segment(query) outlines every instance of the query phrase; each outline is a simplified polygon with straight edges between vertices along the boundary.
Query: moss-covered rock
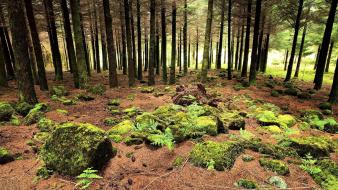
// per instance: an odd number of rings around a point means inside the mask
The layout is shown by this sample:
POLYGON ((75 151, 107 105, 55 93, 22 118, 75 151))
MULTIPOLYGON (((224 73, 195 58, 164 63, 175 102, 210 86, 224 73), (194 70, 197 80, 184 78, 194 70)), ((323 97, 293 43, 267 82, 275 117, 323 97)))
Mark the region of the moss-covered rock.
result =
POLYGON ((332 106, 331 103, 327 102, 322 102, 324 103, 320 103, 318 106, 319 109, 324 110, 332 110, 332 106))
POLYGON ((320 111, 316 110, 303 110, 305 111, 301 111, 300 119, 303 121, 308 122, 312 122, 310 121, 318 119, 320 120, 324 119, 324 117, 322 113, 320 111))
POLYGON ((134 123, 130 120, 125 120, 118 124, 113 127, 109 130, 106 132, 110 135, 124 135, 128 133, 132 130, 133 130, 134 126, 134 123))
POLYGON ((280 95, 278 91, 274 90, 271 91, 271 96, 274 97, 279 97, 280 95))
POLYGON ((10 104, 6 102, 0 102, 0 121, 8 121, 10 120, 12 115, 13 115, 15 111, 11 105, 12 104, 10 104))
POLYGON ((244 117, 240 115, 240 113, 234 111, 234 112, 227 111, 220 114, 220 120, 221 120, 223 124, 225 129, 237 130, 244 129, 245 129, 245 122, 244 117))
POLYGON ((15 111, 20 114, 20 115, 25 116, 29 113, 30 110, 34 108, 34 106, 29 104, 26 102, 20 102, 16 104, 15 107, 15 111))
POLYGON ((323 114, 329 116, 327 115, 332 115, 334 113, 330 110, 323 110, 322 112, 323 114))
POLYGON ((312 98, 312 95, 308 92, 300 92, 297 96, 298 98, 304 100, 308 100, 312 98))
POLYGON ((79 174, 87 168, 92 167, 96 169, 101 169, 104 164, 117 152, 112 146, 110 141, 105 135, 105 131, 102 130, 93 125, 89 124, 66 123, 57 127, 53 132, 42 148, 40 155, 42 159, 45 163, 47 168, 58 172, 65 175, 75 176, 79 174))
POLYGON ((211 141, 206 141, 208 142, 200 143, 196 144, 192 150, 190 154, 190 161, 196 166, 212 169, 215 169, 219 171, 223 171, 223 170, 232 168, 233 165, 235 161, 239 154, 243 151, 243 147, 240 144, 232 142, 227 142, 219 143, 211 141))
POLYGON ((113 99, 108 102, 108 106, 119 106, 120 104, 120 99, 113 99))
POLYGON ((109 126, 113 126, 119 123, 120 121, 120 119, 113 117, 108 117, 110 118, 105 118, 103 122, 105 124, 103 125, 109 126))
POLYGON ((256 139, 251 139, 253 140, 249 140, 245 141, 242 143, 246 149, 249 149, 253 151, 258 152, 262 154, 268 155, 276 159, 282 159, 288 156, 293 157, 297 155, 297 153, 289 148, 286 148, 279 145, 269 144, 271 143, 264 143, 260 141, 262 140, 256 139))
POLYGON ((40 119, 37 125, 37 128, 42 132, 49 132, 53 131, 56 125, 57 124, 53 121, 47 118, 43 118, 41 119, 40 119))
POLYGON ((103 95, 105 93, 106 89, 105 85, 101 84, 100 84, 93 86, 87 89, 87 92, 97 95, 103 95))
POLYGON ((259 124, 261 124, 263 126, 275 125, 279 125, 278 121, 276 120, 278 120, 274 112, 270 111, 264 111, 260 112, 260 113, 256 115, 256 118, 259 124))
POLYGON ((291 115, 286 114, 284 115, 279 115, 277 119, 278 119, 278 122, 281 127, 291 127, 296 124, 296 119, 291 115))
POLYGON ((279 160, 272 160, 264 158, 260 158, 259 161, 260 165, 264 168, 272 171, 275 172, 280 175, 286 175, 290 173, 288 166, 283 162, 279 160))
POLYGON ((51 134, 48 132, 40 132, 36 133, 33 137, 33 140, 38 142, 41 143, 45 143, 48 138, 49 138, 51 134))
POLYGON ((77 95, 77 99, 83 101, 91 101, 95 99, 94 97, 88 94, 84 93, 79 93, 81 94, 77 95))
POLYGON ((330 152, 332 151, 332 147, 329 140, 323 137, 311 136, 307 136, 309 137, 304 137, 292 138, 285 140, 280 141, 280 144, 284 144, 296 150, 299 156, 304 156, 308 154, 310 154, 315 157, 325 157, 329 156, 330 152))
POLYGON ((145 87, 141 87, 141 93, 153 93, 154 91, 154 87, 143 86, 145 87))
POLYGON ((242 159, 244 162, 249 162, 254 160, 255 158, 253 156, 249 155, 244 155, 243 154, 242 159))
POLYGON ((242 179, 238 180, 235 184, 235 186, 246 189, 256 189, 258 188, 258 184, 257 186, 256 182, 249 180, 245 179, 242 179))
POLYGON ((41 119, 45 117, 44 111, 45 113, 48 109, 48 107, 47 105, 43 103, 38 103, 40 104, 36 104, 33 109, 30 110, 30 111, 24 119, 23 123, 26 125, 30 125, 36 123, 41 119))
POLYGON ((14 115, 13 114, 10 120, 10 124, 15 126, 19 126, 21 123, 21 122, 18 116, 14 115))
POLYGON ((140 111, 139 110, 137 107, 129 107, 131 108, 127 108, 123 110, 123 114, 124 113, 130 117, 136 116, 140 111))
POLYGON ((50 95, 53 96, 61 97, 64 96, 68 96, 69 94, 68 90, 63 86, 61 85, 56 85, 58 86, 53 86, 50 91, 50 95))
POLYGON ((199 116, 201 117, 197 117, 195 121, 195 127, 197 131, 205 132, 210 135, 214 136, 217 135, 218 131, 219 125, 223 125, 222 124, 216 117, 210 116, 199 116))
POLYGON ((12 155, 10 155, 10 153, 5 148, 1 147, 0 148, 0 164, 5 164, 9 162, 14 161, 14 159, 12 155))
POLYGON ((278 134, 284 132, 280 129, 281 128, 276 125, 272 125, 270 126, 264 126, 263 129, 269 132, 274 134, 278 134))
POLYGON ((292 96, 297 96, 300 92, 298 89, 294 88, 288 88, 284 90, 284 94, 292 96))

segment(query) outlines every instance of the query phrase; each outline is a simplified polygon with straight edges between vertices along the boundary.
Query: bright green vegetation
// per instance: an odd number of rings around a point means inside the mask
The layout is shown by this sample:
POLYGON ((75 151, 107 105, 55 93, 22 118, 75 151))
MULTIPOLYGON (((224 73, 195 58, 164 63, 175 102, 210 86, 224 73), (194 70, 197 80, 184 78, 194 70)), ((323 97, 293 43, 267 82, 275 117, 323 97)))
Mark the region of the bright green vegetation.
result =
POLYGON ((238 180, 235 184, 235 186, 246 189, 257 189, 258 187, 257 183, 253 181, 245 179, 242 179, 238 180))
POLYGON ((33 109, 32 108, 24 119, 23 122, 25 125, 30 125, 36 123, 41 119, 45 117, 45 113, 48 109, 48 107, 47 105, 43 103, 38 103, 40 104, 36 104, 33 109))
POLYGON ((53 86, 50 91, 50 95, 53 96, 60 97, 64 96, 68 96, 69 94, 68 90, 63 86, 61 85, 57 85, 59 86, 53 86))
POLYGON ((99 84, 88 88, 87 91, 88 92, 95 95, 103 95, 105 93, 106 89, 106 88, 103 84, 99 84))
POLYGON ((264 158, 260 158, 259 161, 260 165, 264 168, 272 171, 275 172, 280 175, 286 175, 290 173, 288 166, 283 162, 279 160, 272 160, 264 158))
POLYGON ((277 176, 273 176, 269 178, 269 182, 270 184, 275 186, 276 187, 280 189, 285 189, 289 186, 287 184, 281 177, 277 176))
POLYGON ((94 179, 101 179, 102 177, 97 174, 98 171, 91 168, 88 168, 81 173, 81 174, 76 177, 77 178, 77 182, 76 186, 79 186, 81 190, 82 189, 88 189, 93 182, 94 179))
POLYGON ((14 160, 14 159, 10 153, 9 154, 8 150, 3 147, 0 147, 0 164, 5 164, 14 160))
POLYGON ((0 102, 0 121, 9 121, 11 117, 14 112, 15 111, 11 105, 11 104, 4 102, 0 102))

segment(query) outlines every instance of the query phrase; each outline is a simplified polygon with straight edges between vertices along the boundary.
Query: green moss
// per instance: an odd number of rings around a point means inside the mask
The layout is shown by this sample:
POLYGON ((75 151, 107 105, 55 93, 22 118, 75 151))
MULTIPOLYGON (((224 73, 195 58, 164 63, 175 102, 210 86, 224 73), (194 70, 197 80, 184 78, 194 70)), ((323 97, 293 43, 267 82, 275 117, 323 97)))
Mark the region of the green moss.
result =
POLYGON ((318 106, 319 109, 324 110, 332 110, 332 106, 331 103, 327 102, 322 102, 324 103, 320 103, 318 106))
POLYGON ((277 118, 274 112, 270 111, 264 111, 260 113, 256 116, 256 118, 261 125, 265 126, 278 124, 277 118))
POLYGON ((278 91, 274 90, 271 91, 271 96, 274 97, 279 97, 279 95, 280 95, 278 91))
POLYGON ((122 142, 123 141, 123 137, 121 135, 117 135, 111 134, 113 135, 109 135, 109 137, 113 142, 118 143, 122 142))
POLYGON ((144 138, 132 137, 128 137, 123 140, 124 142, 127 146, 138 145, 142 144, 144 140, 142 139, 144 138))
POLYGON ((55 123, 55 122, 47 118, 44 118, 40 119, 37 125, 37 128, 42 132, 52 132, 50 131, 54 130, 56 124, 55 123))
POLYGON ((12 155, 10 155, 10 154, 7 149, 6 149, 2 147, 0 147, 0 164, 5 164, 9 162, 14 161, 14 159, 12 155))
POLYGON ((234 111, 233 112, 229 111, 226 111, 220 114, 220 119, 223 123, 225 129, 237 130, 244 129, 245 129, 245 121, 244 119, 238 112, 234 111))
POLYGON ((40 179, 47 179, 52 175, 53 171, 48 169, 44 166, 39 168, 38 168, 36 172, 36 176, 40 179))
POLYGON ((314 120, 320 120, 324 119, 324 117, 322 113, 320 111, 316 110, 303 110, 305 111, 301 111, 301 120, 309 123, 313 121, 314 120))
POLYGON ((242 179, 238 180, 235 184, 235 186, 240 187, 246 189, 256 189, 258 188, 258 184, 257 186, 256 182, 249 180, 245 179, 242 179))
POLYGON ((197 132, 205 132, 210 135, 214 135, 213 136, 217 135, 218 127, 220 124, 216 118, 212 116, 203 116, 196 118, 195 122, 195 128, 197 132))
POLYGON ((277 125, 270 125, 272 126, 267 126, 263 127, 263 129, 271 133, 275 134, 279 134, 283 132, 277 125))
POLYGON ((136 107, 130 107, 132 108, 127 108, 123 110, 123 113, 127 114, 130 118, 131 117, 135 116, 139 113, 139 109, 136 107))
POLYGON ((120 121, 120 119, 112 117, 108 118, 105 118, 103 122, 104 122, 104 125, 108 126, 112 126, 118 124, 120 121))
POLYGON ((16 104, 15 107, 15 111, 20 114, 20 115, 25 116, 29 113, 30 110, 34 108, 34 106, 29 104, 26 102, 20 102, 16 104))
POLYGON ((251 139, 253 140, 248 140, 244 142, 243 143, 245 147, 246 148, 259 153, 268 155, 276 159, 282 159, 288 156, 294 157, 295 155, 296 157, 296 153, 288 148, 283 147, 278 145, 274 145, 269 143, 264 143, 259 140, 255 139, 251 139))
POLYGON ((110 135, 123 135, 129 133, 132 129, 133 131, 134 125, 134 123, 130 120, 125 120, 118 124, 113 127, 108 131, 106 132, 110 135))
POLYGON ((184 164, 185 158, 182 156, 177 156, 173 162, 172 166, 173 165, 175 167, 180 167, 184 164))
POLYGON ((12 104, 10 104, 6 102, 0 102, 0 121, 8 121, 12 118, 10 117, 14 114, 14 110, 15 111, 11 105, 12 104))
POLYGON ((97 95, 103 95, 105 93, 106 89, 105 85, 101 84, 99 84, 94 86, 93 86, 88 89, 87 88, 87 92, 97 95))
POLYGON ((33 137, 33 141, 34 140, 38 142, 42 143, 46 142, 46 140, 50 137, 50 133, 46 132, 40 132, 36 133, 33 137))
POLYGON ((46 104, 40 103, 38 104, 36 104, 34 108, 30 110, 30 111, 26 117, 24 119, 23 123, 26 125, 30 125, 36 123, 41 119, 45 117, 44 111, 45 113, 48 109, 48 106, 46 104))
POLYGON ((153 93, 154 91, 154 87, 143 86, 142 88, 141 86, 141 93, 153 93))
POLYGON ((288 166, 283 162, 279 160, 272 160, 264 158, 260 158, 259 161, 260 165, 264 168, 272 171, 275 172, 280 175, 286 175, 290 173, 288 166))
POLYGON ((286 88, 288 89, 284 90, 284 94, 292 96, 296 96, 301 92, 297 89, 295 88, 286 88))
POLYGON ((279 115, 277 119, 278 119, 278 123, 279 123, 281 127, 291 127, 296 124, 296 119, 291 115, 285 114, 287 115, 279 115))
POLYGON ((67 89, 63 86, 59 85, 55 86, 53 86, 50 91, 50 95, 53 96, 62 97, 60 96, 65 96, 69 95, 69 93, 67 89))
POLYGON ((287 184, 281 177, 277 176, 273 176, 269 178, 269 182, 270 184, 275 186, 276 187, 280 189, 286 189, 288 187, 287 184))
POLYGON ((243 154, 242 159, 244 162, 249 162, 254 160, 255 158, 253 156, 249 155, 244 155, 243 154))
POLYGON ((223 171, 223 170, 232 168, 233 165, 235 161, 239 154, 243 151, 243 147, 239 144, 237 143, 229 142, 219 143, 211 141, 206 141, 208 142, 200 143, 196 144, 192 150, 190 154, 190 161, 196 166, 212 169, 215 169, 219 171, 223 171))
POLYGON ((310 124, 309 124, 306 122, 302 122, 298 124, 298 128, 301 130, 306 131, 304 130, 309 130, 311 128, 310 124))
POLYGON ((77 101, 73 99, 69 99, 63 96, 59 98, 58 97, 58 101, 59 101, 64 105, 68 106, 72 105, 76 105, 77 101))
POLYGON ((120 104, 120 99, 113 99, 109 101, 108 104, 110 106, 119 106, 120 104))
POLYGON ((21 124, 21 123, 18 117, 14 115, 13 114, 10 120, 11 125, 18 126, 21 124))
POLYGON ((245 87, 240 83, 239 83, 235 85, 234 84, 233 89, 236 91, 238 91, 246 89, 246 87, 245 87))
MULTIPOLYGON (((323 137, 320 137, 310 136, 308 137, 291 138, 285 141, 283 142, 285 143, 287 143, 289 147, 294 148, 300 156, 304 156, 308 154, 310 154, 315 157, 324 157, 329 156, 329 155, 332 150, 332 148, 329 140, 323 137)), ((282 141, 279 143, 283 143, 282 141)))
POLYGON ((79 174, 87 168, 92 167, 96 169, 101 169, 104 164, 114 155, 116 154, 116 150, 112 148, 111 143, 105 135, 105 131, 91 124, 70 123, 66 123, 59 126, 57 126, 42 148, 40 155, 42 159, 45 163, 47 168, 58 172, 65 175, 75 176, 79 174))
POLYGON ((56 112, 63 115, 68 115, 68 111, 66 110, 61 109, 57 109, 56 112))
POLYGON ((95 99, 94 97, 88 94, 84 93, 81 93, 76 96, 78 100, 85 101, 91 101, 95 99))

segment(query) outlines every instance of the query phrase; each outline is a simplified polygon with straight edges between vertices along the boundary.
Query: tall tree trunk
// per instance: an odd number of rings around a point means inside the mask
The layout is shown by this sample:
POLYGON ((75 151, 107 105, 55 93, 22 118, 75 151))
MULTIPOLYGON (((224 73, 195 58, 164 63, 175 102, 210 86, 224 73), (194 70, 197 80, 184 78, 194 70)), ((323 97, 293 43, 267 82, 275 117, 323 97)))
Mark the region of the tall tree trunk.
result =
POLYGON ((332 0, 331 5, 331 6, 328 18, 323 39, 321 49, 318 60, 318 64, 317 68, 314 82, 315 84, 314 89, 319 90, 320 90, 322 86, 324 73, 325 65, 325 64, 327 57, 329 45, 329 43, 331 39, 331 35, 334 21, 337 7, 338 0, 332 0))
MULTIPOLYGON (((27 23, 28 35, 27 41, 28 45, 29 58, 30 60, 32 73, 33 79, 35 85, 39 85, 39 78, 37 72, 37 67, 35 55, 33 47, 33 45, 31 37, 31 33, 29 29, 29 26, 27 23)), ((28 23, 28 21, 26 22, 28 23)))
POLYGON ((240 26, 239 24, 237 34, 236 38, 237 38, 236 42, 236 46, 235 61, 235 67, 236 71, 238 69, 239 61, 239 53, 240 37, 240 26))
POLYGON ((178 61, 179 73, 183 72, 182 71, 182 31, 180 27, 179 36, 179 40, 178 55, 178 61))
POLYGON ((196 58, 195 69, 198 70, 198 65, 199 59, 198 55, 199 57, 199 31, 197 26, 196 41, 196 54, 195 52, 196 56, 195 54, 196 58))
POLYGON ((24 13, 25 9, 22 1, 20 0, 12 0, 7 2, 8 8, 9 25, 12 35, 12 40, 14 52, 14 56, 16 61, 15 67, 19 93, 19 101, 21 102, 23 101, 31 104, 35 104, 38 102, 34 88, 32 74, 30 64, 29 56, 28 51, 28 45, 27 41, 28 37, 28 30, 24 13))
POLYGON ((137 41, 138 47, 138 70, 138 80, 142 80, 143 79, 142 72, 143 71, 142 66, 142 41, 141 24, 141 19, 140 4, 140 0, 137 0, 137 32, 137 36, 138 43, 137 41))
POLYGON ((303 1, 305 0, 299 0, 298 11, 295 26, 295 30, 293 42, 292 46, 292 50, 291 51, 289 63, 287 73, 285 80, 285 81, 289 81, 291 78, 292 73, 293 65, 296 49, 298 36, 300 25, 300 21, 302 13, 303 5, 303 1))
POLYGON ((169 84, 175 84, 176 80, 175 72, 176 56, 176 21, 176 16, 177 12, 176 7, 176 0, 173 0, 172 7, 172 33, 171 56, 170 74, 169 80, 169 84))
POLYGON ((111 88, 119 86, 118 85, 118 81, 116 69, 117 64, 116 61, 116 51, 114 46, 114 42, 112 24, 112 18, 110 13, 110 9, 109 0, 103 0, 104 16, 105 26, 106 30, 107 42, 108 55, 109 61, 109 84, 111 88))
POLYGON ((190 66, 191 61, 190 63, 191 59, 191 38, 189 34, 188 47, 188 68, 190 68, 191 64, 190 66))
POLYGON ((128 57, 128 71, 129 85, 130 87, 134 86, 135 82, 135 71, 132 52, 132 40, 130 19, 129 6, 129 2, 128 0, 124 0, 125 16, 126 34, 127 47, 128 57))
POLYGON ((222 0, 221 3, 221 21, 220 25, 219 42, 219 46, 217 54, 216 63, 216 69, 221 69, 221 58, 222 54, 223 40, 224 29, 225 13, 225 8, 226 10, 225 4, 225 0, 222 0))
POLYGON ((95 37, 95 50, 96 48, 95 54, 96 52, 95 56, 96 62, 96 69, 97 73, 101 73, 101 65, 100 56, 99 39, 99 32, 98 27, 99 29, 98 22, 97 11, 96 4, 96 0, 93 1, 94 5, 94 8, 93 6, 94 12, 94 27, 95 33, 94 31, 95 37))
MULTIPOLYGON (((121 30, 122 49, 122 56, 121 61, 122 59, 122 64, 123 74, 126 75, 127 73, 127 58, 126 53, 127 55, 126 38, 126 26, 125 21, 126 19, 123 14, 123 10, 122 1, 120 1, 120 14, 121 30)), ((124 1, 127 2, 129 1, 124 1)))
POLYGON ((256 3, 255 23, 254 28, 254 32, 252 49, 251 62, 250 69, 250 73, 249 80, 250 84, 251 84, 255 83, 256 79, 256 70, 257 60, 258 54, 257 56, 258 48, 258 44, 259 28, 260 24, 261 6, 261 0, 257 0, 256 3))
POLYGON ((263 46, 264 32, 265 17, 264 13, 263 13, 261 25, 259 37, 258 47, 258 51, 257 54, 258 54, 257 58, 256 71, 259 71, 260 66, 262 59, 263 54, 262 50, 263 46))
POLYGON ((329 102, 333 103, 337 103, 338 91, 338 58, 337 58, 335 71, 331 90, 329 97, 329 102))
POLYGON ((135 35, 134 24, 133 8, 132 3, 133 5, 133 0, 129 0, 129 4, 130 22, 131 31, 132 47, 132 57, 134 65, 134 74, 136 79, 137 77, 137 69, 136 64, 137 66, 137 61, 136 56, 137 58, 136 51, 135 35))
POLYGON ((289 50, 287 49, 286 53, 286 57, 284 63, 284 71, 288 70, 287 69, 287 64, 289 56, 289 50))
POLYGON ((305 24, 303 31, 302 38, 299 51, 299 55, 298 59, 295 73, 294 77, 297 78, 298 78, 299 74, 300 66, 303 54, 303 52, 305 40, 307 30, 307 26, 305 24))
POLYGON ((317 68, 319 56, 321 47, 321 45, 319 45, 316 56, 316 59, 314 65, 314 70, 318 69, 317 68))
MULTIPOLYGON (((90 76, 91 76, 90 68, 90 64, 88 50, 88 46, 87 46, 85 34, 83 26, 83 23, 82 14, 80 10, 80 26, 82 38, 82 42, 84 50, 86 65, 87 75, 90 76)), ((77 63, 76 65, 78 65, 77 63)))
MULTIPOLYGON (((100 13, 100 19, 101 39, 102 57, 102 67, 103 71, 109 70, 108 69, 108 62, 107 57, 108 59, 107 48, 107 44, 105 24, 105 20, 104 13, 102 13, 101 15, 100 13)), ((115 58, 115 65, 116 63, 116 53, 114 50, 115 58)), ((112 41, 113 45, 114 47, 114 41, 112 41)), ((104 9, 104 7, 102 8, 104 9)), ((102 11, 104 12, 104 10, 102 11)))
POLYGON ((87 87, 88 77, 88 72, 87 68, 86 59, 85 48, 83 42, 83 33, 81 25, 81 18, 80 14, 81 14, 79 1, 77 0, 70 0, 70 4, 72 19, 73 28, 74 32, 74 38, 76 50, 76 54, 77 60, 76 65, 78 73, 79 81, 79 88, 85 88, 87 87))
POLYGON ((48 31, 51 49, 52 53, 53 61, 55 72, 55 80, 61 80, 63 79, 62 66, 61 58, 58 41, 56 25, 55 24, 55 16, 54 14, 52 0, 44 0, 44 4, 46 13, 46 17, 48 25, 48 31))
POLYGON ((154 70, 156 57, 155 54, 156 48, 155 50, 156 42, 156 2, 155 0, 150 0, 150 40, 149 59, 149 72, 148 76, 149 80, 148 81, 148 85, 154 85, 155 83, 155 75, 154 70))
POLYGON ((159 75, 160 73, 160 61, 161 63, 160 58, 160 45, 159 30, 159 25, 156 20, 156 36, 155 51, 155 55, 156 71, 156 75, 159 75))
POLYGON ((8 85, 6 73, 5 62, 3 50, 2 41, 0 41, 0 86, 2 86, 7 87, 8 85))
POLYGON ((161 33, 162 39, 161 57, 162 59, 162 74, 163 82, 166 83, 167 83, 167 55, 166 57, 167 49, 167 40, 166 35, 167 37, 166 30, 166 16, 165 18, 166 11, 166 7, 165 0, 161 0, 161 23, 162 35, 161 33))
POLYGON ((327 58, 325 71, 326 73, 329 72, 329 68, 331 59, 331 57, 334 45, 334 41, 331 41, 330 48, 329 49, 329 53, 327 58))
POLYGON ((183 64, 184 68, 183 71, 184 75, 186 75, 188 71, 188 55, 187 38, 188 26, 187 11, 188 7, 187 6, 187 0, 184 0, 184 17, 183 34, 183 64))
POLYGON ((232 0, 229 0, 228 3, 228 80, 231 80, 232 78, 232 50, 231 46, 232 48, 231 41, 232 43, 231 34, 231 24, 232 10, 231 12, 232 8, 232 0))
POLYGON ((144 71, 148 71, 149 59, 149 42, 148 37, 147 26, 145 26, 145 40, 144 38, 145 44, 145 60, 144 67, 144 71))
MULTIPOLYGON (((240 39, 241 38, 240 42, 240 46, 239 57, 238 70, 241 71, 242 69, 243 54, 244 42, 244 31, 245 27, 244 29, 244 24, 241 24, 241 35, 240 39)), ((244 19, 243 20, 244 22, 244 19)))
POLYGON ((264 65, 262 69, 261 68, 261 72, 265 73, 266 71, 268 59, 269 48, 270 40, 270 33, 268 33, 266 39, 265 52, 263 64, 264 65))
POLYGON ((249 52, 250 40, 250 34, 251 22, 252 4, 252 0, 248 0, 247 15, 246 32, 245 46, 244 51, 244 55, 243 66, 242 70, 241 77, 247 77, 248 63, 249 52))
POLYGON ((77 67, 77 63, 75 53, 72 34, 70 21, 68 8, 67 5, 67 1, 65 0, 60 0, 61 7, 63 16, 64 25, 64 29, 65 33, 66 43, 68 55, 70 67, 73 74, 75 88, 79 88, 79 75, 77 67))
POLYGON ((201 80, 204 84, 207 80, 208 69, 209 55, 210 41, 211 35, 211 31, 213 16, 213 0, 208 0, 208 9, 206 26, 205 35, 203 56, 202 67, 201 80))

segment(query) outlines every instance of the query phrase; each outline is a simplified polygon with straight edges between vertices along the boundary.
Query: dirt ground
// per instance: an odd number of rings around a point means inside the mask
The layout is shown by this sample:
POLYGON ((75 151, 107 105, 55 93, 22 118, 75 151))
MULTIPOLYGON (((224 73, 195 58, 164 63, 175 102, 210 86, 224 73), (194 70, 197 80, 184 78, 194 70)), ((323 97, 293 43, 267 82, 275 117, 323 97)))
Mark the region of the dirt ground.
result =
MULTIPOLYGON (((220 172, 208 170, 194 166, 186 160, 182 167, 173 168, 172 163, 177 156, 183 156, 187 158, 190 151, 194 145, 195 141, 186 141, 175 146, 173 151, 163 148, 156 149, 145 144, 134 146, 127 146, 122 143, 112 145, 118 149, 118 153, 99 174, 104 178, 97 181, 93 184, 91 189, 157 189, 175 189, 180 190, 187 189, 236 189, 234 183, 241 178, 253 180, 263 187, 268 185, 268 178, 275 175, 271 172, 263 169, 259 164, 258 159, 261 155, 246 149, 245 154, 251 155, 257 159, 251 162, 243 162, 240 156, 236 161, 233 168, 229 171, 220 172), (132 152, 134 159, 127 158, 126 154, 132 152)), ((140 93, 139 87, 129 88, 126 76, 119 75, 119 89, 108 89, 108 77, 106 72, 102 74, 93 74, 90 80, 91 85, 102 83, 107 86, 107 90, 103 96, 97 96, 92 102, 79 102, 72 106, 65 106, 58 102, 52 101, 48 92, 41 92, 37 86, 36 91, 40 102, 48 103, 51 107, 51 111, 46 114, 48 118, 58 122, 64 122, 69 121, 91 123, 107 130, 111 127, 103 124, 104 119, 112 116, 106 109, 107 102, 112 99, 121 98, 121 109, 133 106, 138 107, 144 111, 152 111, 159 106, 172 102, 169 93, 156 98, 153 94, 140 93), (64 109, 68 111, 68 115, 64 115, 54 111, 57 109, 64 109), (126 98, 129 94, 134 94, 135 98, 132 102, 126 98)), ((7 148, 12 154, 19 154, 23 158, 0 166, 0 189, 7 190, 20 189, 75 189, 76 180, 65 176, 54 175, 46 180, 34 181, 36 170, 42 165, 37 156, 26 143, 37 131, 36 126, 6 126, 0 126, 0 146, 7 148)), ((327 100, 330 86, 326 86, 310 100, 302 100, 289 96, 271 97, 271 89, 264 87, 258 88, 254 86, 240 91, 234 91, 233 86, 237 80, 216 79, 206 85, 208 89, 219 93, 224 97, 230 97, 241 94, 246 94, 255 99, 260 99, 278 106, 288 106, 291 113, 297 115, 301 109, 317 109, 317 105, 327 100)), ((318 189, 319 187, 308 174, 295 165, 289 164, 290 174, 284 177, 290 189, 318 189)), ((73 88, 72 77, 70 73, 66 73, 63 82, 53 82, 53 74, 49 72, 48 77, 49 86, 60 84, 64 85, 70 92, 70 98, 82 91, 73 88)), ((9 88, 0 88, 0 101, 16 101, 17 87, 12 81, 9 88)), ((264 134, 256 133, 257 124, 249 119, 246 123, 246 129, 264 138, 264 134)), ((179 84, 197 83, 196 76, 192 75, 180 79, 179 84)), ((223 134, 216 137, 205 137, 206 140, 223 141, 228 138, 229 134, 223 134)), ((297 82, 302 89, 312 88, 312 84, 297 82)), ((158 77, 155 88, 160 90, 165 88, 158 77)), ((333 106, 333 117, 338 118, 338 106, 333 106)), ((263 84, 268 78, 260 76, 257 84, 263 84)), ((330 157, 337 162, 338 156, 334 154, 330 157)), ((230 134, 238 134, 238 131, 230 131, 230 134)), ((171 90, 175 91, 175 86, 170 86, 171 90)), ((323 132, 313 132, 314 136, 323 132)), ((146 84, 137 83, 138 87, 146 84)), ((338 139, 337 135, 330 136, 338 139)))

